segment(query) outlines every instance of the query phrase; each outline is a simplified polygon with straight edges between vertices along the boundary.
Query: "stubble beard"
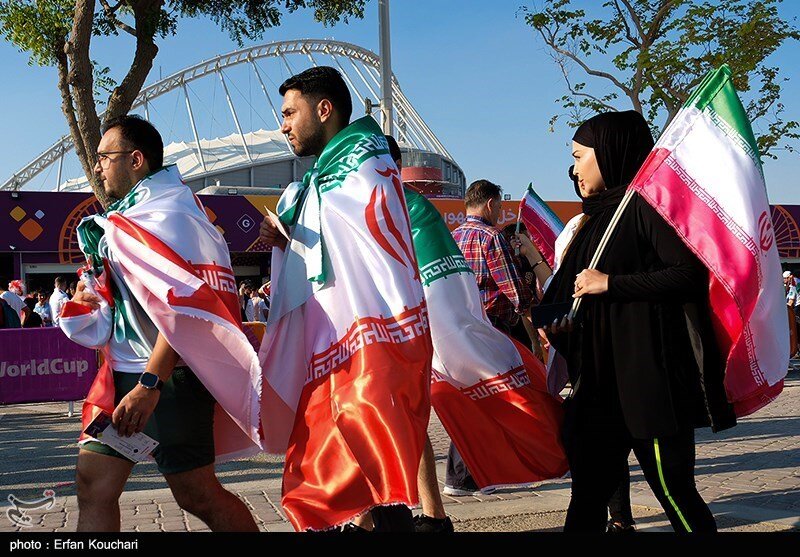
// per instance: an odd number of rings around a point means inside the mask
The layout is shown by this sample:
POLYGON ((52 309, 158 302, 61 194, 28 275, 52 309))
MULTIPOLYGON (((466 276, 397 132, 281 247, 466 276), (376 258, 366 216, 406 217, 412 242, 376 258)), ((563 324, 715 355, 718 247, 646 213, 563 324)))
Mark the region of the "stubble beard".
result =
POLYGON ((310 156, 319 156, 322 152, 325 146, 325 140, 322 126, 318 126, 312 134, 296 147, 292 146, 295 155, 299 157, 310 156))

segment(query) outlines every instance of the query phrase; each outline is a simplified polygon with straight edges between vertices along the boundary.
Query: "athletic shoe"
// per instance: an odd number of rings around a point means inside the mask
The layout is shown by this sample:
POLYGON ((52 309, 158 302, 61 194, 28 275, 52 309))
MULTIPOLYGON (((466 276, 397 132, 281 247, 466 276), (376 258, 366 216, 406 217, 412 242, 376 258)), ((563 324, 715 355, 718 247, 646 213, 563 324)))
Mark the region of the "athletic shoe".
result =
POLYGON ((489 487, 481 489, 477 488, 472 489, 468 488, 457 488, 445 485, 443 492, 445 495, 452 496, 473 496, 481 494, 484 495, 490 495, 496 491, 496 487, 489 487))
POLYGON ((341 533, 369 533, 370 531, 351 522, 344 524, 341 528, 341 533))
POLYGON ((454 528, 450 517, 446 517, 443 519, 438 519, 422 514, 414 517, 415 528, 415 532, 448 533, 454 533, 454 528))
POLYGON ((633 524, 627 524, 616 522, 613 520, 609 520, 606 531, 608 533, 632 533, 636 531, 633 524))

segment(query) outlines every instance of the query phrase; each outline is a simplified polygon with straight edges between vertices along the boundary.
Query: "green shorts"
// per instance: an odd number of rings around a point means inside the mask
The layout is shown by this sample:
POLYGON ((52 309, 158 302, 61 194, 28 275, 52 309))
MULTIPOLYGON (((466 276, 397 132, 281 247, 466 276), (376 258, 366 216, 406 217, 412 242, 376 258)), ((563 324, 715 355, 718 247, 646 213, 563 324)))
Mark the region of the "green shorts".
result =
MULTIPOLYGON (((142 432, 160 442, 152 454, 161 474, 174 474, 188 471, 212 464, 215 460, 213 429, 213 420, 216 401, 202 383, 188 367, 176 367, 169 379, 163 386, 159 400, 155 409, 142 432)), ((138 384, 140 373, 127 373, 113 372, 115 388, 115 404, 119 404, 122 398, 138 384)), ((129 460, 114 449, 97 441, 90 441, 80 446, 85 450, 129 460)))

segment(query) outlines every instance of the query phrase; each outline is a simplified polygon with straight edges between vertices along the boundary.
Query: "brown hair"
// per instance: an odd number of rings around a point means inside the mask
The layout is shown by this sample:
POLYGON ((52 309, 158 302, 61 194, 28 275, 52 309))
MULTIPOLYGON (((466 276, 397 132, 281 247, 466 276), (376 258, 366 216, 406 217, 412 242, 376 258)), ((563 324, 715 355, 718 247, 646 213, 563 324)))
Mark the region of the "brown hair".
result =
POLYGON ((465 196, 465 204, 467 208, 477 207, 484 204, 491 199, 496 199, 500 198, 502 190, 500 186, 484 179, 473 181, 467 189, 465 196))

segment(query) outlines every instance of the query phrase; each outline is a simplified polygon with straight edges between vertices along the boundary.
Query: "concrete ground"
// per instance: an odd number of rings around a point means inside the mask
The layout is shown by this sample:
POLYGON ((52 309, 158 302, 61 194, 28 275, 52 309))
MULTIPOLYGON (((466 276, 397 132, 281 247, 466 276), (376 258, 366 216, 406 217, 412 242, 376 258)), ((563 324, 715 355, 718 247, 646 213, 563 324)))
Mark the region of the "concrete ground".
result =
MULTIPOLYGON (((788 375, 784 392, 769 406, 741 421, 737 427, 718 434, 698 429, 696 475, 698 490, 714 512, 721 531, 800 531, 800 374, 795 371, 788 375)), ((0 518, 0 531, 75 531, 77 516, 74 471, 77 449, 75 441, 80 427, 80 416, 66 417, 67 403, 7 406, 0 408, 0 499, 9 510, 8 495, 30 501, 42 498, 44 489, 55 490, 55 503, 51 508, 25 511, 32 525, 23 529, 4 516, 0 518)), ((569 478, 539 483, 529 487, 500 489, 488 496, 444 497, 448 514, 453 518, 457 531, 511 532, 515 531, 560 532, 569 500, 569 478)), ((204 523, 180 510, 153 463, 137 464, 121 500, 123 531, 208 531, 204 523)), ((293 531, 280 508, 281 457, 261 455, 253 458, 218 465, 218 474, 225 486, 246 502, 263 531, 293 531)), ((631 460, 631 500, 639 531, 671 531, 670 525, 644 480, 633 456, 631 460)), ((450 440, 434 414, 429 430, 436 456, 439 479, 443 483, 445 454, 450 440)))

